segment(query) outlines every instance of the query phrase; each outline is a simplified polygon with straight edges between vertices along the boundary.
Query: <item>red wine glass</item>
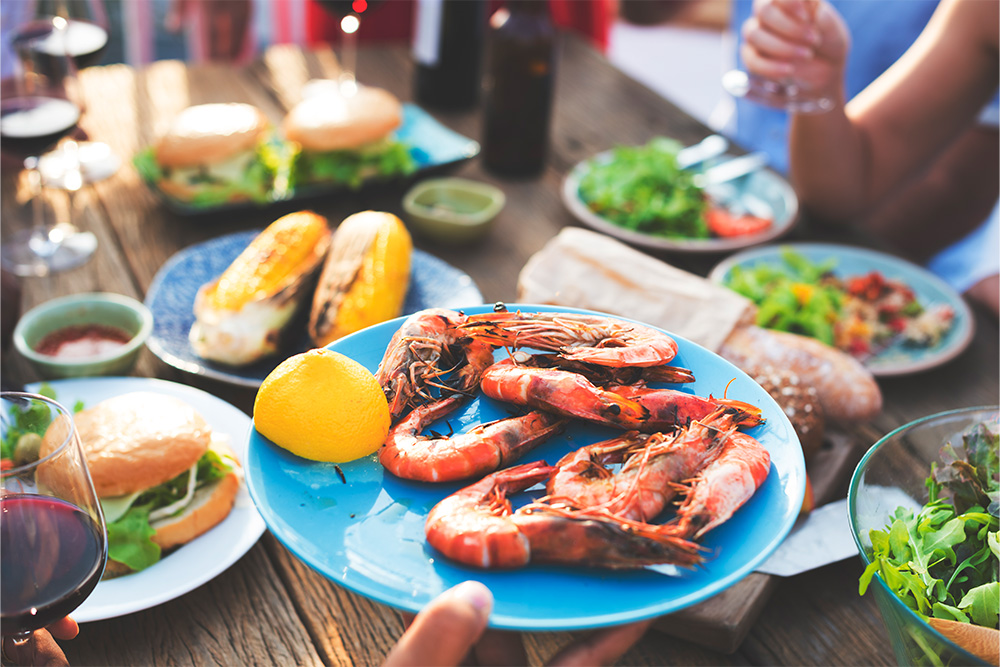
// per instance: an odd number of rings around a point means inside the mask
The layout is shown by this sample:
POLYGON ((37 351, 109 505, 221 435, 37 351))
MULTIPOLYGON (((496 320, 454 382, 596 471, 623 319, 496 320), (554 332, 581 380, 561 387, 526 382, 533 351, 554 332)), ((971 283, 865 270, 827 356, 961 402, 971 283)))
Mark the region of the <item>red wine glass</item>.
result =
POLYGON ((0 635, 19 644, 31 641, 33 632, 68 615, 88 597, 103 574, 107 552, 107 534, 102 510, 94 489, 72 413, 56 401, 40 395, 21 392, 1 392, 0 397, 0 439, 4 464, 0 474, 0 606, 0 635))
MULTIPOLYGON (((70 57, 76 71, 98 64, 107 46, 109 37, 107 13, 101 0, 28 0, 31 4, 26 15, 30 18, 15 31, 12 44, 17 51, 29 48, 38 51, 38 59, 43 62, 47 56, 55 63, 61 58, 70 57), (55 18, 65 22, 63 29, 54 28, 55 18)), ((71 138, 60 145, 58 149, 42 157, 39 166, 46 184, 75 192, 85 184, 102 180, 116 172, 120 166, 120 160, 104 142, 78 141, 71 138)), ((87 110, 81 88, 75 91, 74 99, 83 114, 87 110)))
MULTIPOLYGON (((75 66, 71 58, 47 53, 29 40, 22 40, 18 45, 17 73, 0 96, 0 149, 24 160, 32 197, 31 207, 32 219, 29 227, 7 232, 0 248, 0 259, 4 268, 20 276, 40 276, 75 267, 88 260, 96 248, 96 238, 91 232, 81 232, 73 223, 73 204, 70 192, 67 219, 53 225, 44 220, 43 201, 43 180, 38 158, 77 128, 81 112, 75 97, 75 66)), ((54 30, 66 30, 67 20, 57 17, 52 20, 54 30)), ((6 229, 13 221, 4 219, 6 229)))

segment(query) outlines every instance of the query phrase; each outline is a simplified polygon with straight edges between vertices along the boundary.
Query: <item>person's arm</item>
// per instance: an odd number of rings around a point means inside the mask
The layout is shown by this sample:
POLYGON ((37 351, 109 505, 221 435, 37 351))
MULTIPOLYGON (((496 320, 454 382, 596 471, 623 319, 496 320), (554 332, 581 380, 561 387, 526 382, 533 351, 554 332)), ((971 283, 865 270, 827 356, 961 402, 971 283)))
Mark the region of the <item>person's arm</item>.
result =
POLYGON ((793 116, 790 133, 790 175, 805 208, 825 219, 846 220, 870 209, 893 190, 908 180, 967 128, 996 89, 999 71, 997 41, 998 3, 973 0, 943 0, 924 32, 902 58, 851 102, 826 114, 793 116))

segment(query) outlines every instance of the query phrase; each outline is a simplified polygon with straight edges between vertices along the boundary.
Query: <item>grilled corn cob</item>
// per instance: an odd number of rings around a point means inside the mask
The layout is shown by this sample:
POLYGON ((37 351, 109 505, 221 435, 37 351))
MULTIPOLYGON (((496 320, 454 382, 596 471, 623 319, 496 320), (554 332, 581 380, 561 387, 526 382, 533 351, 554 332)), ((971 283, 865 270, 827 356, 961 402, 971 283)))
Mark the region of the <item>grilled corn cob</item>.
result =
POLYGON ((390 213, 366 211, 347 217, 336 230, 315 292, 309 325, 309 333, 316 346, 322 346, 348 334, 399 315, 409 286, 412 241, 406 228, 400 219, 390 213))
POLYGON ((257 236, 218 279, 202 286, 197 293, 194 306, 195 322, 190 331, 189 339, 195 352, 204 358, 232 365, 245 365, 277 351, 281 331, 308 297, 314 275, 324 258, 330 245, 332 235, 325 218, 312 212, 296 212, 278 219, 257 236))

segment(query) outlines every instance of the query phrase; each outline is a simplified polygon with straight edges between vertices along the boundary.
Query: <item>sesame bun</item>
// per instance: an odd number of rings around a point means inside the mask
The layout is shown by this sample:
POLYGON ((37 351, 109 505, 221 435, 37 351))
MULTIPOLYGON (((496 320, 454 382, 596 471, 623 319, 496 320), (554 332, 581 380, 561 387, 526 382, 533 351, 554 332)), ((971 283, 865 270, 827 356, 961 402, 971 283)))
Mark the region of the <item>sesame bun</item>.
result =
POLYGON ((74 418, 94 485, 98 497, 114 497, 148 489, 168 481, 189 469, 209 448, 212 430, 192 406, 174 397, 146 392, 133 392, 103 401, 93 407, 77 413, 74 418))
POLYGON ((353 96, 344 96, 334 92, 327 92, 308 97, 291 109, 284 121, 284 133, 289 140, 299 143, 304 150, 316 152, 349 149, 353 149, 382 139, 402 123, 402 108, 397 98, 384 89, 361 86, 353 96))
POLYGON ((189 167, 216 164, 227 160, 241 152, 254 149, 268 129, 268 120, 260 110, 250 104, 232 103, 217 103, 192 106, 185 109, 175 118, 167 132, 159 139, 154 147, 157 162, 163 167, 189 167))

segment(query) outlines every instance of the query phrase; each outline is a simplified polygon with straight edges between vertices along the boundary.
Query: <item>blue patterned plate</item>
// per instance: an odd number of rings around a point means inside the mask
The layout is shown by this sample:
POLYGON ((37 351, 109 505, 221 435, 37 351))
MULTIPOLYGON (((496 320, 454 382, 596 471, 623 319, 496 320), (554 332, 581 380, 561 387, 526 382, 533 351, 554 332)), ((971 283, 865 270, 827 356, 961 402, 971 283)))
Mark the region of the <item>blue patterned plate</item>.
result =
MULTIPOLYGON (((490 587, 496 599, 490 623, 495 628, 538 631, 574 630, 619 624, 673 612, 713 596, 751 573, 784 539, 800 511, 805 489, 805 467, 801 447, 786 416, 772 398, 752 379, 720 356, 676 336, 679 350, 675 363, 693 370, 697 382, 683 385, 683 391, 720 397, 728 388, 728 396, 759 406, 767 422, 747 431, 767 448, 772 458, 769 476, 753 497, 726 522, 704 537, 710 555, 702 567, 673 574, 652 569, 620 570, 533 565, 514 570, 480 570, 455 564, 433 550, 424 539, 424 523, 429 510, 443 497, 466 485, 461 483, 434 484, 406 481, 387 473, 374 455, 339 466, 342 477, 332 464, 299 459, 251 429, 246 477, 251 496, 272 533, 300 559, 341 586, 396 608, 416 613, 441 592, 462 581, 475 578, 490 587)), ((366 329, 332 343, 329 347, 358 361, 374 372, 401 318, 366 329)), ((521 462, 543 460, 553 463, 570 450, 614 436, 614 429, 578 422, 526 455, 521 462)), ((441 433, 464 432, 474 425, 510 416, 510 406, 481 396, 429 429, 441 433)), ((585 312, 564 307, 509 305, 510 309, 585 312)), ((492 305, 464 308, 467 313, 490 312, 492 305)), ((508 352, 500 348, 496 357, 504 358, 508 352)))
POLYGON ((794 251, 813 263, 820 263, 834 258, 833 274, 843 278, 863 275, 875 270, 887 278, 900 280, 914 290, 918 301, 926 307, 942 304, 950 305, 955 314, 952 326, 937 344, 927 347, 918 347, 895 343, 864 360, 863 364, 877 377, 904 375, 930 369, 950 361, 963 351, 971 341, 974 333, 974 319, 969 307, 959 294, 945 282, 923 268, 897 257, 865 248, 826 243, 791 243, 771 245, 746 250, 728 257, 715 267, 709 275, 710 279, 724 285, 734 265, 746 269, 759 265, 784 266, 783 253, 786 249, 794 251))
MULTIPOLYGON (((146 346, 164 362, 181 370, 232 384, 256 388, 263 380, 284 358, 314 347, 309 340, 303 322, 300 336, 292 336, 287 347, 278 354, 247 366, 233 367, 203 359, 192 350, 187 336, 194 321, 193 306, 197 290, 204 284, 218 277, 261 231, 252 230, 219 237, 187 248, 177 253, 162 266, 154 278, 146 295, 145 304, 153 313, 154 327, 146 346)), ((454 307, 483 303, 482 294, 468 275, 430 254, 414 248, 411 261, 411 282, 403 307, 404 314, 431 307, 454 307)))
MULTIPOLYGON (((444 126, 425 110, 412 103, 404 103, 403 108, 403 118, 401 126, 395 131, 395 139, 409 146, 410 154, 417 166, 417 175, 423 172, 453 165, 475 157, 480 151, 479 143, 444 126)), ((155 183, 144 177, 146 184, 161 200, 172 211, 181 215, 190 216, 279 205, 284 205, 333 193, 342 192, 347 186, 333 184, 326 186, 316 185, 300 188, 283 196, 278 196, 269 204, 259 204, 252 202, 227 203, 214 206, 194 206, 174 198, 161 191, 155 183)))

